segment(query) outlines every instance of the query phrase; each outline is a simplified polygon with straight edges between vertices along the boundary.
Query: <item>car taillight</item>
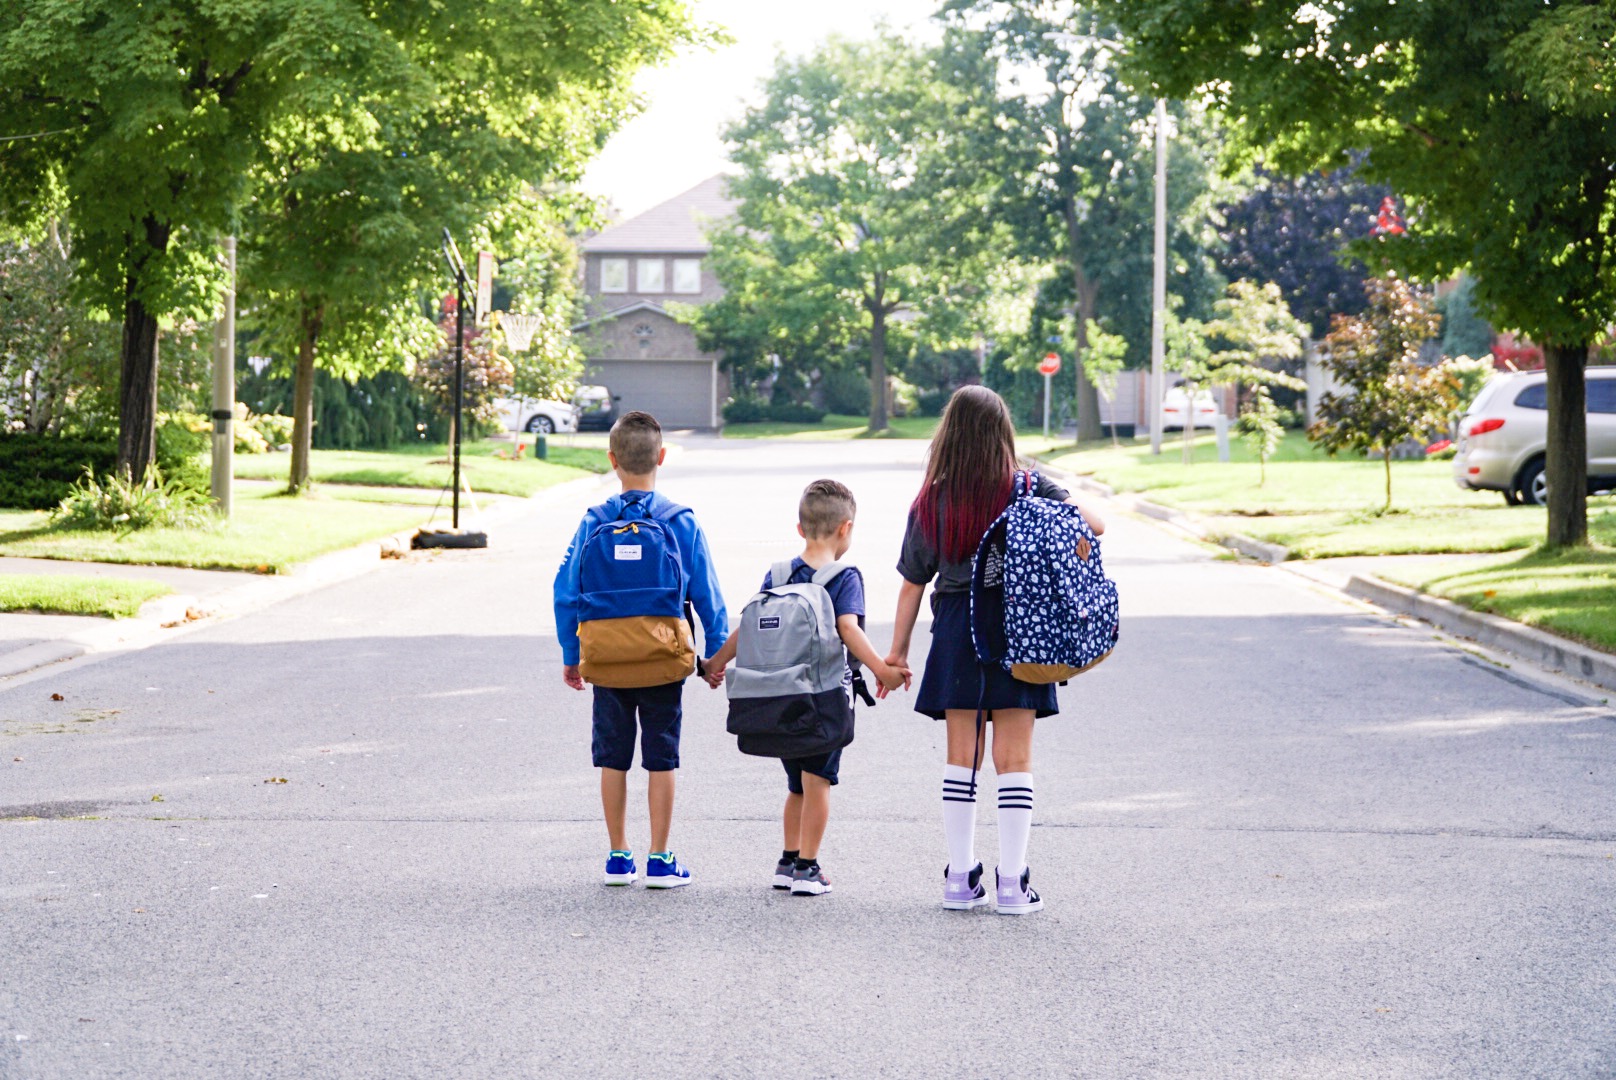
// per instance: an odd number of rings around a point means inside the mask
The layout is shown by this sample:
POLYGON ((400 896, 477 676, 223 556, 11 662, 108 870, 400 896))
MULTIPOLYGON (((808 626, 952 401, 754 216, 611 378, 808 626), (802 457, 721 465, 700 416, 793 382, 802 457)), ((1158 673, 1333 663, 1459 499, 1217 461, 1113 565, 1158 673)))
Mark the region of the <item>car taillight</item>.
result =
POLYGON ((1502 418, 1490 418, 1479 421, 1470 427, 1467 434, 1472 437, 1489 433, 1501 429, 1505 422, 1502 418))

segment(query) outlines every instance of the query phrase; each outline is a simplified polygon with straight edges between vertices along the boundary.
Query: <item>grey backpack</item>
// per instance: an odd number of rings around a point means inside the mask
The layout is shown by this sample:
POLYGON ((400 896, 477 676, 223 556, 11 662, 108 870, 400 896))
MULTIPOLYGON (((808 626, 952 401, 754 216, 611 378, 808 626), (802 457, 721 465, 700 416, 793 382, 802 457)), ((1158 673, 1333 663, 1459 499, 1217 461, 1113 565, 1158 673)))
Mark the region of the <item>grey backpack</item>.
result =
POLYGON ((793 564, 788 560, 772 567, 767 587, 751 598, 743 609, 737 630, 737 657, 725 677, 729 706, 727 730, 737 736, 741 752, 764 757, 795 758, 828 753, 853 742, 853 703, 846 679, 848 660, 836 626, 834 607, 826 587, 846 566, 834 561, 816 570, 810 583, 788 584, 793 564))

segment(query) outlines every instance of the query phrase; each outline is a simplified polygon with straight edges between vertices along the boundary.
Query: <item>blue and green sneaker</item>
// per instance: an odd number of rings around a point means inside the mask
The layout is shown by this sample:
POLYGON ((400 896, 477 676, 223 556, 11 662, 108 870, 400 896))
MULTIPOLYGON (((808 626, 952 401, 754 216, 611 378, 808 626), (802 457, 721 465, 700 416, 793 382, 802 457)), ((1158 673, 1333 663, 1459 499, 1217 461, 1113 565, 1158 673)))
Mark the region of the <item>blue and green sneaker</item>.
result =
POLYGON ((632 884, 638 877, 636 865, 631 851, 614 850, 609 853, 604 874, 604 883, 609 886, 624 886, 632 884))
POLYGON ((674 888, 688 885, 691 880, 690 871, 680 864, 672 852, 652 852, 648 859, 646 879, 646 888, 674 888))

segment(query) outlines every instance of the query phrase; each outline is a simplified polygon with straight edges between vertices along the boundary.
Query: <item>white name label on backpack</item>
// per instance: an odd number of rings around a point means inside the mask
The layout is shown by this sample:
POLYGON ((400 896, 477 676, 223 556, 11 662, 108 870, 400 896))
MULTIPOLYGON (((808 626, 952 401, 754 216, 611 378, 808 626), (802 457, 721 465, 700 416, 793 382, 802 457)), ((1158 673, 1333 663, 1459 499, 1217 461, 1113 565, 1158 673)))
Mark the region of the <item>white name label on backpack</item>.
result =
POLYGON ((616 561, 639 561, 642 557, 642 545, 617 545, 614 549, 616 561))

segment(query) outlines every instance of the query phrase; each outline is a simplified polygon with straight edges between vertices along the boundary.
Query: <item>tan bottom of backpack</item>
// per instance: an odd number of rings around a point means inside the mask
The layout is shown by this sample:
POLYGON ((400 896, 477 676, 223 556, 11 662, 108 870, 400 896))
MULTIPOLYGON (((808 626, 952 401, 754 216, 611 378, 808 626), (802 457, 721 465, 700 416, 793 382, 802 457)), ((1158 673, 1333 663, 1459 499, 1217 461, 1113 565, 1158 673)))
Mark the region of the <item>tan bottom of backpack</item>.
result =
POLYGON ((696 657, 693 637, 688 621, 674 617, 632 616, 621 618, 586 621, 579 626, 580 650, 580 673, 585 680, 595 685, 612 688, 640 688, 678 682, 696 672, 696 657))

